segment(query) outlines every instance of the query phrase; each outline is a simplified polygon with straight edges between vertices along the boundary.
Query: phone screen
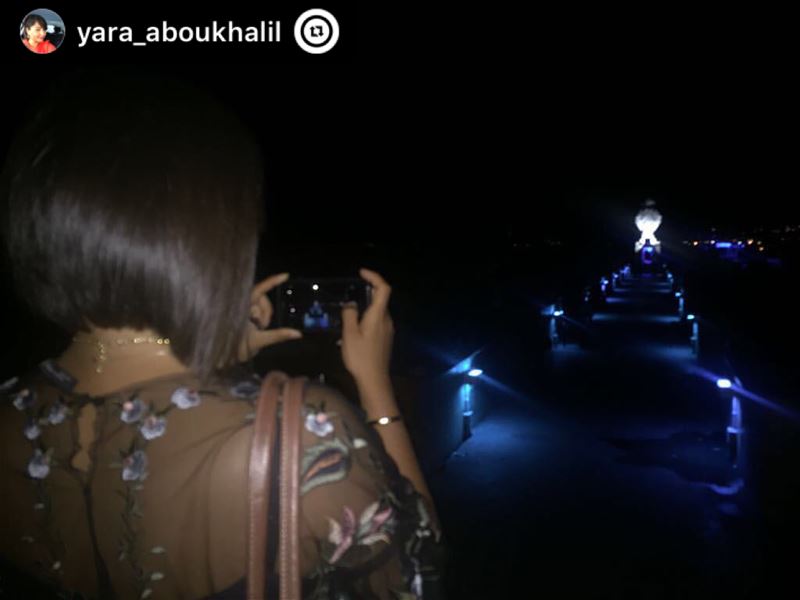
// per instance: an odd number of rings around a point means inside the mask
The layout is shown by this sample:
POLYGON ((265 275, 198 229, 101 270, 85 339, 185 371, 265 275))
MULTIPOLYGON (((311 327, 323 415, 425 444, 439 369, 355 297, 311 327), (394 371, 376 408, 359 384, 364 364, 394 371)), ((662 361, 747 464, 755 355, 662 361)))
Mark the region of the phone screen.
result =
POLYGON ((359 278, 308 278, 288 281, 277 288, 276 309, 276 323, 278 327, 288 327, 300 330, 306 333, 325 333, 340 334, 342 326, 341 319, 342 304, 348 302, 356 302, 360 315, 370 305, 372 289, 368 283, 359 278))

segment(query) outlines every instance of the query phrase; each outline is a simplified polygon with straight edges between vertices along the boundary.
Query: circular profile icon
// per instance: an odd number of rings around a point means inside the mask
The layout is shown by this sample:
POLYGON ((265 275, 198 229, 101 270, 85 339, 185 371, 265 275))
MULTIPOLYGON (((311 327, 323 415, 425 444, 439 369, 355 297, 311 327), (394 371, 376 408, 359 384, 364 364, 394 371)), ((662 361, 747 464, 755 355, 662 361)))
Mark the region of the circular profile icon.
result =
POLYGON ((294 34, 297 44, 305 51, 312 54, 322 54, 329 51, 339 40, 339 24, 333 15, 327 11, 320 9, 312 9, 302 13, 295 23, 294 34))
POLYGON ((65 36, 65 29, 64 22, 58 14, 48 9, 36 9, 25 16, 20 26, 20 37, 23 44, 29 51, 38 54, 48 54, 57 50, 62 43, 65 36))

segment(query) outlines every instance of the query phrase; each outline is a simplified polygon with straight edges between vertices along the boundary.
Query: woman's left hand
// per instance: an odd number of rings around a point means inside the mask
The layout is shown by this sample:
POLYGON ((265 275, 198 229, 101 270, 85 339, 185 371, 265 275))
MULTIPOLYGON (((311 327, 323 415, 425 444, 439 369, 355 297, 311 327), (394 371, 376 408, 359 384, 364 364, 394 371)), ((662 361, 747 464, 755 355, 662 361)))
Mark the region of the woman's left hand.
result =
POLYGON ((298 330, 289 328, 273 329, 267 329, 271 321, 273 310, 272 304, 266 294, 272 289, 288 280, 290 274, 284 273, 271 276, 256 284, 251 293, 250 319, 247 325, 246 333, 240 344, 238 355, 238 361, 243 362, 248 361, 258 353, 264 347, 283 342, 302 338, 302 333, 298 330))

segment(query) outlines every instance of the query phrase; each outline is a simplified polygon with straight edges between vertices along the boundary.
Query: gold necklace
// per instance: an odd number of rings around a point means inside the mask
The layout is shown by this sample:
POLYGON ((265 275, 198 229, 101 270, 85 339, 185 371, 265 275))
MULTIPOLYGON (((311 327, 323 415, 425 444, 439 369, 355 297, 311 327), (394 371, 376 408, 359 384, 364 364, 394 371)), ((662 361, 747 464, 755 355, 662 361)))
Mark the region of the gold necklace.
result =
MULTIPOLYGON (((110 346, 122 347, 120 346, 138 345, 146 343, 155 343, 161 346, 169 346, 170 342, 169 338, 158 337, 154 336, 137 336, 130 338, 117 338, 113 340, 101 340, 97 338, 84 339, 78 336, 73 336, 73 342, 87 343, 93 345, 95 350, 95 355, 93 359, 97 365, 95 369, 97 373, 103 373, 103 365, 110 358, 106 349, 110 346)), ((160 351, 157 355, 165 355, 165 351, 160 351)))

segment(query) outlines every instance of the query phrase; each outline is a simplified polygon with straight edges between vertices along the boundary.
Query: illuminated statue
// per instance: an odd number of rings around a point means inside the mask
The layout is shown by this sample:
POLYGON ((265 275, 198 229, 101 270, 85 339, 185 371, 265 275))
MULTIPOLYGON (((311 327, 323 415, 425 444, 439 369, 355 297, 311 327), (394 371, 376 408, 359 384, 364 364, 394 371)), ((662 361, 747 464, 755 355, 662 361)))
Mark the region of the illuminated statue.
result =
POLYGON ((635 245, 635 252, 640 252, 643 248, 649 244, 654 248, 656 252, 660 253, 661 249, 661 242, 656 238, 655 233, 661 224, 662 220, 661 214, 654 208, 655 202, 651 200, 647 200, 644 207, 637 215, 635 219, 635 223, 642 235, 635 245))

